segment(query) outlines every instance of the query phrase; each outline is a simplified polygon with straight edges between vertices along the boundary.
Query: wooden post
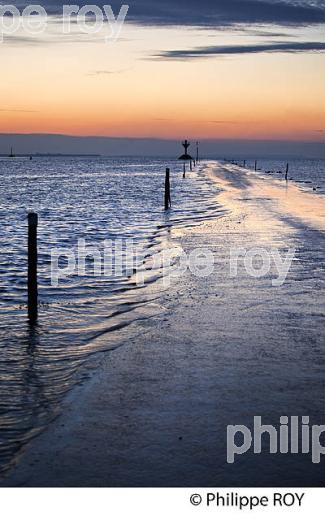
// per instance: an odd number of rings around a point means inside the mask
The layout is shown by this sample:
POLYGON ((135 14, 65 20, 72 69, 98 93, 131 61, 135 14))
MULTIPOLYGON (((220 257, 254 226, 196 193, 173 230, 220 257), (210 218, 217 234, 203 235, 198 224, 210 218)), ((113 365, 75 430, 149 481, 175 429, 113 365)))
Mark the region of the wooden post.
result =
POLYGON ((288 181, 289 166, 289 163, 287 163, 286 168, 285 180, 288 181))
POLYGON ((183 177, 185 180, 186 174, 186 164, 184 161, 183 166, 183 177))
POLYGON ((257 170, 257 160, 255 160, 255 173, 257 170))
POLYGON ((170 182, 170 169, 168 168, 166 169, 165 188, 165 209, 166 211, 170 209, 171 205, 171 201, 170 182))
POLYGON ((190 161, 190 170, 191 172, 193 168, 192 167, 192 158, 190 161))
POLYGON ((37 237, 38 215, 35 213, 29 213, 28 216, 28 317, 31 324, 35 324, 37 320, 38 312, 38 297, 37 274, 37 262, 38 258, 37 247, 37 237))

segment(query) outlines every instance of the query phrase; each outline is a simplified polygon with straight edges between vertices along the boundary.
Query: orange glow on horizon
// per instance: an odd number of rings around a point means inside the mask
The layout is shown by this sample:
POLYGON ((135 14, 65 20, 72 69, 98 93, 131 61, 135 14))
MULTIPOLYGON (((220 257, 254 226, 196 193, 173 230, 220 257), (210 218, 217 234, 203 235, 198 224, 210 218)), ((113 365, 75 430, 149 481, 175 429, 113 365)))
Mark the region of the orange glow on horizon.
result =
MULTIPOLYGON (((59 43, 50 45, 2 45, 2 68, 7 73, 1 77, 0 92, 0 133, 56 133, 74 135, 98 135, 114 137, 146 137, 179 139, 184 137, 204 139, 255 139, 325 141, 325 79, 324 54, 293 54, 245 55, 229 58, 214 58, 184 62, 147 60, 154 48, 193 46, 190 31, 178 31, 171 29, 142 29, 142 39, 132 39, 134 29, 128 28, 130 40, 126 38, 110 46, 102 42, 59 43)), ((202 44, 202 31, 199 35, 202 44)))

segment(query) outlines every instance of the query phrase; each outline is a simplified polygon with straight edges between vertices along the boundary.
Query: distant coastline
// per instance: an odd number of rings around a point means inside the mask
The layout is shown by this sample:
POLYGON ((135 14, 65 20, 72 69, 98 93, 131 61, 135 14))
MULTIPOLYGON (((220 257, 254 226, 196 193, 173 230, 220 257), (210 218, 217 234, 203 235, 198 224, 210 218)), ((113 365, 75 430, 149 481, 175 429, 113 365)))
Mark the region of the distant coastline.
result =
MULTIPOLYGON (((79 153, 77 154, 55 153, 37 153, 33 154, 15 154, 14 158, 27 158, 31 157, 35 158, 40 157, 40 158, 45 157, 88 157, 86 158, 93 157, 101 157, 101 154, 83 154, 79 153)), ((11 158, 8 154, 0 154, 0 158, 11 158)))
MULTIPOLYGON (((181 139, 136 138, 135 137, 73 136, 63 134, 16 134, 0 133, 0 156, 8 156, 12 147, 16 156, 105 156, 107 157, 179 157, 181 139)), ((225 157, 283 158, 288 159, 325 159, 325 141, 240 140, 240 139, 199 139, 199 135, 197 139, 191 139, 186 135, 183 136, 193 143, 198 139, 200 140, 200 148, 202 157, 209 159, 224 158, 225 157)))

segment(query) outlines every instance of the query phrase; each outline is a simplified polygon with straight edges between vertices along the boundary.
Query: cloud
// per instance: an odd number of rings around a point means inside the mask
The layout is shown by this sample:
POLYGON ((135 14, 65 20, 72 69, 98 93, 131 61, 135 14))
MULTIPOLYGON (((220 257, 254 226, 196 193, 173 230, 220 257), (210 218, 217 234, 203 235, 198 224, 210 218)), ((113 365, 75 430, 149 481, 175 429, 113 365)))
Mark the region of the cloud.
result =
POLYGON ((325 42, 270 42, 268 43, 249 45, 237 45, 215 46, 201 47, 183 50, 176 50, 164 51, 156 55, 153 55, 152 59, 160 59, 164 60, 168 59, 173 60, 185 60, 220 56, 265 53, 278 53, 282 52, 289 53, 314 52, 325 52, 325 42))
POLYGON ((223 125, 230 125, 247 124, 254 124, 257 122, 247 121, 243 121, 219 120, 212 120, 206 122, 210 124, 223 125))
MULTIPOLYGON (((234 26, 240 24, 265 24, 291 26, 311 25, 325 23, 325 0, 319 0, 199 0, 161 0, 157 1, 149 0, 128 0, 129 10, 126 20, 143 25, 177 25, 202 27, 217 27, 234 26)), ((49 14, 62 14, 62 3, 49 0, 41 3, 49 14)), ((116 17, 124 1, 110 0, 110 4, 116 17)), ((15 5, 22 7, 25 2, 17 1, 15 5)), ((101 6, 108 2, 97 2, 97 6, 101 6)), ((88 2, 79 2, 80 7, 88 2)))
POLYGON ((46 38, 39 35, 36 37, 34 37, 27 35, 9 34, 11 35, 5 35, 4 38, 4 44, 14 46, 35 46, 44 45, 50 43, 50 41, 46 38))
POLYGON ((112 70, 97 70, 91 71, 86 75, 89 76, 108 75, 121 74, 130 70, 130 68, 124 68, 126 69, 112 70))
POLYGON ((74 32, 70 34, 61 34, 63 33, 51 34, 46 33, 35 36, 25 34, 27 35, 14 34, 4 35, 4 41, 5 45, 14 46, 36 46, 53 45, 69 43, 85 43, 89 44, 91 43, 100 41, 98 35, 90 35, 85 33, 81 32, 74 32))
POLYGON ((33 110, 15 109, 4 108, 0 108, 0 112, 4 113, 35 113, 39 111, 33 110))

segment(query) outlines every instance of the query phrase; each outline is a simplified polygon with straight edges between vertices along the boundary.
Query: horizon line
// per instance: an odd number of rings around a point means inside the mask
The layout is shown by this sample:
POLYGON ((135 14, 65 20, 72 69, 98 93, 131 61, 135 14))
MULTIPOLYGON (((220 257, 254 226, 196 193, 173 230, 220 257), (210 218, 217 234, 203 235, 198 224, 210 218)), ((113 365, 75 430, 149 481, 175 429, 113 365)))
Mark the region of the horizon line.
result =
MULTIPOLYGON (((0 132, 0 136, 45 136, 43 137, 49 136, 88 139, 104 139, 127 140, 150 141, 178 142, 185 138, 185 133, 183 137, 168 138, 162 137, 156 137, 122 136, 118 136, 95 134, 87 134, 83 135, 77 134, 54 133, 32 132, 0 132)), ((325 134, 323 140, 299 139, 286 139, 266 138, 262 139, 258 138, 242 138, 238 137, 234 138, 222 138, 218 137, 214 138, 199 137, 187 137, 193 141, 206 142, 211 142, 216 141, 220 142, 227 141, 254 142, 263 142, 286 143, 306 143, 325 144, 325 134)))

